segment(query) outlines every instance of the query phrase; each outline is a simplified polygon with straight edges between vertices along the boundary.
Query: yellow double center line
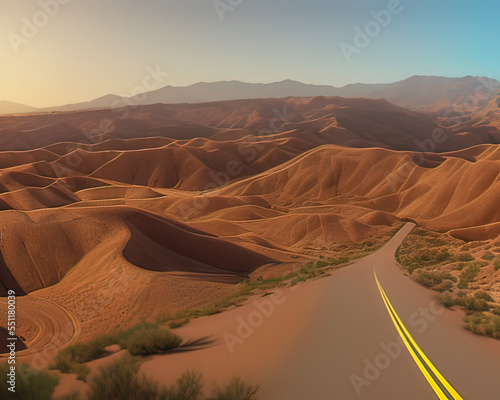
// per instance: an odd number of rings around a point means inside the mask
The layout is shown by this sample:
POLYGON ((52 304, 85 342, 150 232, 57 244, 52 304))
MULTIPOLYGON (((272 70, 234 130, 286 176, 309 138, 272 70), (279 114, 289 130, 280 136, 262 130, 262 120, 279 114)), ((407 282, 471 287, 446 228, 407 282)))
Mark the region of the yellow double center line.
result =
POLYGON ((418 346, 400 319, 382 287, 374 270, 375 279, 379 290, 381 294, 386 307, 397 330, 410 354, 420 370, 440 400, 464 400, 438 371, 418 346))

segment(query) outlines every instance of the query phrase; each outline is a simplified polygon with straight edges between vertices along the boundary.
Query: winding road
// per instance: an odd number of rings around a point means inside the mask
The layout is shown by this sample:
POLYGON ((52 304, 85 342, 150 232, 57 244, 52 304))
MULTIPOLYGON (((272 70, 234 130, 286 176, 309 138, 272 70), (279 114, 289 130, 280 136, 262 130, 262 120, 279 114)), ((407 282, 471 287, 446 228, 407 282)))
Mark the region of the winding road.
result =
POLYGON ((500 341, 475 335, 464 329, 461 311, 447 310, 436 301, 436 293, 420 286, 403 274, 394 257, 395 252, 414 225, 406 224, 384 247, 371 255, 333 272, 330 276, 287 289, 279 289, 275 294, 251 300, 246 305, 221 314, 194 321, 176 331, 186 339, 209 337, 215 340, 214 344, 200 350, 153 357, 142 365, 142 370, 155 379, 169 383, 187 369, 201 371, 208 382, 223 382, 236 374, 260 385, 259 399, 264 400, 343 400, 358 399, 381 400, 423 400, 442 399, 495 400, 500 398, 500 341))

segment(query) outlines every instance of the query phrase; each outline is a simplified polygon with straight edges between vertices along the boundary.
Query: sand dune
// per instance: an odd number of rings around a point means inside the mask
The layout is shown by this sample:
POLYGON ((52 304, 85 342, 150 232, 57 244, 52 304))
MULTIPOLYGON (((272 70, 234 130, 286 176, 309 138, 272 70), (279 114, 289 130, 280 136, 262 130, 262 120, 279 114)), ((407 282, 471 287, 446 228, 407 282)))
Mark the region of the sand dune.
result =
POLYGON ((116 139, 135 139, 119 146, 120 150, 135 148, 141 143, 143 148, 159 146, 164 138, 180 140, 215 136, 217 140, 223 131, 227 137, 230 130, 245 131, 252 135, 259 135, 296 130, 302 134, 308 133, 326 135, 330 144, 341 144, 361 147, 376 146, 404 150, 421 150, 416 142, 432 138, 432 131, 440 128, 448 137, 445 143, 436 143, 436 151, 454 150, 483 143, 496 143, 498 136, 458 134, 438 125, 436 117, 410 111, 379 99, 349 99, 338 97, 321 97, 299 98, 242 100, 199 104, 154 105, 60 113, 31 114, 24 116, 0 116, 0 148, 4 150, 25 150, 41 148, 59 154, 67 152, 72 143, 79 143, 86 149, 96 146, 96 150, 108 150, 117 145, 116 139), (149 145, 145 143, 149 137, 156 137, 149 145))
POLYGON ((215 237, 180 224, 143 213, 136 213, 126 217, 126 223, 131 232, 131 237, 123 252, 124 257, 133 264, 154 271, 178 271, 217 274, 235 274, 241 276, 245 276, 257 268, 273 261, 273 260, 227 242, 215 237), (193 247, 197 249, 196 253, 192 251, 193 247))

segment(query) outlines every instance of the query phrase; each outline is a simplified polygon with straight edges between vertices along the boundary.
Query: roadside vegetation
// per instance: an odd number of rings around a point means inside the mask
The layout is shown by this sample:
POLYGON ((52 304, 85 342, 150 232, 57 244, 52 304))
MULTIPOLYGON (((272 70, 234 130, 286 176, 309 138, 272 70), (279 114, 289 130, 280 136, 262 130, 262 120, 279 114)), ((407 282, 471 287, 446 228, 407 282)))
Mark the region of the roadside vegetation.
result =
POLYGON ((465 311, 467 315, 464 319, 465 328, 475 333, 500 339, 500 308, 495 300, 488 291, 495 282, 500 282, 500 242, 473 242, 467 243, 458 239, 417 227, 407 238, 397 252, 397 259, 408 273, 412 279, 424 286, 442 293, 439 298, 442 304, 448 307, 459 307, 465 311))
POLYGON ((210 396, 204 395, 202 376, 192 371, 185 372, 172 386, 165 388, 158 386, 160 385, 139 373, 140 359, 124 355, 120 360, 100 369, 100 374, 91 379, 90 386, 90 391, 86 400, 194 400, 254 400, 258 387, 245 384, 241 379, 234 378, 224 387, 214 389, 210 396))
POLYGON ((489 336, 500 340, 500 306, 496 305, 491 296, 487 292, 480 291, 472 295, 466 296, 463 292, 459 292, 456 296, 448 293, 442 294, 439 298, 442 304, 449 308, 455 306, 459 306, 463 308, 467 315, 464 319, 465 324, 465 328, 477 334, 489 336))
POLYGON ((0 393, 6 394, 1 399, 26 400, 50 400, 59 380, 57 376, 46 371, 36 371, 30 368, 25 364, 19 365, 16 369, 16 379, 15 392, 12 392, 7 389, 11 386, 7 383, 7 375, 10 371, 10 365, 6 364, 0 364, 0 374, 2 378, 0 380, 0 393))
MULTIPOLYGON (((156 382, 139 373, 139 369, 141 362, 140 358, 127 355, 100 369, 90 380, 88 393, 84 396, 76 390, 55 400, 195 400, 256 400, 258 385, 250 385, 238 378, 231 379, 225 386, 217 387, 210 391, 205 391, 201 375, 191 371, 185 372, 171 387, 162 387, 156 382), (205 392, 211 393, 206 396, 205 392)), ((0 390, 4 393, 8 393, 8 398, 16 400, 51 400, 59 380, 57 376, 47 371, 36 371, 25 365, 20 365, 17 371, 16 390, 13 394, 7 390, 7 382, 3 378, 0 384, 0 390)), ((6 376, 9 368, 7 364, 1 364, 0 369, 1 376, 6 376)))
POLYGON ((123 349, 127 349, 132 355, 147 355, 167 352, 180 346, 182 342, 181 338, 167 329, 161 327, 157 324, 146 323, 142 323, 125 330, 99 336, 92 340, 72 345, 60 351, 57 355, 54 361, 50 366, 51 369, 57 369, 64 373, 76 373, 78 378, 85 381, 90 369, 84 364, 90 361, 103 357, 109 354, 106 350, 107 346, 118 345, 123 349))

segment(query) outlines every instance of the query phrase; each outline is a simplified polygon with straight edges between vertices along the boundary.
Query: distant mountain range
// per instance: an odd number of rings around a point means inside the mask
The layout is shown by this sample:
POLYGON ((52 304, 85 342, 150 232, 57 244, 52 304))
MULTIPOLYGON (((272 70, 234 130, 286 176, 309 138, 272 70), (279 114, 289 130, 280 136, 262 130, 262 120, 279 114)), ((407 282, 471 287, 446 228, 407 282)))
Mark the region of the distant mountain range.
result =
POLYGON ((396 105, 419 111, 442 112, 452 107, 467 105, 469 111, 488 105, 500 90, 500 82, 491 78, 466 76, 461 78, 453 78, 430 76, 414 76, 398 82, 387 84, 352 84, 339 88, 327 85, 313 85, 290 80, 266 84, 247 83, 238 81, 225 81, 209 83, 198 83, 183 87, 167 86, 160 89, 130 98, 113 95, 107 95, 88 102, 39 109, 10 102, 0 102, 0 114, 37 112, 70 111, 90 109, 122 107, 126 105, 137 104, 144 105, 160 103, 166 104, 197 103, 242 99, 327 96, 374 98, 383 98, 396 105))
POLYGON ((5 114, 26 113, 38 111, 39 110, 35 108, 30 106, 18 103, 7 101, 0 101, 0 114, 5 114))

